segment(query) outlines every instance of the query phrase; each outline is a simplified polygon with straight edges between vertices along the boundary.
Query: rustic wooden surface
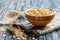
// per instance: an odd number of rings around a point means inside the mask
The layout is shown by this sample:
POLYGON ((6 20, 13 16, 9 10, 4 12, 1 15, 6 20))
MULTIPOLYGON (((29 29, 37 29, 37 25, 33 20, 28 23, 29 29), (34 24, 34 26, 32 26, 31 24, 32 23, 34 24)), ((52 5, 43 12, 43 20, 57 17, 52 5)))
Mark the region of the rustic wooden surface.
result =
MULTIPOLYGON (((10 10, 17 10, 22 12, 28 9, 29 8, 37 7, 39 8, 43 7, 41 8, 51 8, 55 10, 56 11, 56 15, 54 21, 55 22, 51 24, 53 25, 52 28, 55 24, 55 26, 59 26, 60 24, 60 17, 59 19, 60 11, 60 0, 10 0, 6 1, 2 0, 0 2, 1 3, 0 6, 1 6, 0 11, 1 9, 0 14, 0 21, 3 21, 1 20, 5 17, 3 17, 5 12, 9 11, 10 10), (56 20, 55 21, 55 19, 56 19, 56 20), (57 21, 57 19, 58 19, 58 20, 57 21)), ((29 35, 27 39, 28 40, 60 40, 60 29, 58 30, 57 30, 48 34, 38 37, 40 38, 34 39, 32 39, 29 35)), ((0 40, 15 40, 11 38, 5 38, 5 36, 4 32, 0 32, 0 40)), ((5 30, 7 28, 3 27, 5 28, 1 27, 0 29, 5 30)))

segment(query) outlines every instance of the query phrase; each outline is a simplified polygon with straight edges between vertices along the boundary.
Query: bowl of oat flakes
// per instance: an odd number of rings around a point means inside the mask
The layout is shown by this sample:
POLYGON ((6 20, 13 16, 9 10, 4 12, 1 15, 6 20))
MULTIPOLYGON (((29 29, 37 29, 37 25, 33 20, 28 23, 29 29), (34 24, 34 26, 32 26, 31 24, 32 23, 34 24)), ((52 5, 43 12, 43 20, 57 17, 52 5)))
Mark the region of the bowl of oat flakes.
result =
POLYGON ((55 15, 55 11, 51 9, 47 8, 30 8, 32 9, 28 9, 24 12, 25 14, 25 16, 29 22, 36 26, 42 27, 40 26, 45 26, 49 23, 51 22, 55 15))

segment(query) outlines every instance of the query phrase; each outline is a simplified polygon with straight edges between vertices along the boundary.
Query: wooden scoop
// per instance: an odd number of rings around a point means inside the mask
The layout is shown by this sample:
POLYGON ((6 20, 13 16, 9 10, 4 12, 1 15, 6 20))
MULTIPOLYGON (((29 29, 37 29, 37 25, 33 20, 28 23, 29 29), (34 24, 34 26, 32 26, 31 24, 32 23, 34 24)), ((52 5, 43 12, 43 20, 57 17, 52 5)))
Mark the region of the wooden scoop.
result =
POLYGON ((6 12, 4 15, 4 19, 2 23, 3 24, 9 24, 15 22, 20 14, 21 13, 15 10, 13 10, 6 12))

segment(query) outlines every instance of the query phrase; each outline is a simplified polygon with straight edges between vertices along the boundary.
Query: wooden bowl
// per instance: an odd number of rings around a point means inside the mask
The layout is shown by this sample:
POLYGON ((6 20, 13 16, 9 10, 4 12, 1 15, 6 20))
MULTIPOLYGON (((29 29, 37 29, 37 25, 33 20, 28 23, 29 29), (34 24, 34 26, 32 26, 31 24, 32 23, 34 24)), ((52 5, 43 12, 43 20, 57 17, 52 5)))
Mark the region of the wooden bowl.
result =
MULTIPOLYGON (((40 8, 33 8, 31 9, 30 9, 29 9, 24 12, 25 14, 25 16, 29 22, 36 26, 41 27, 41 26, 45 26, 49 23, 50 23, 52 19, 53 19, 55 15, 55 11, 51 9, 48 9, 54 12, 48 15, 41 16, 40 14, 39 16, 33 15, 29 15, 28 11, 32 10, 33 9, 38 9, 40 8)), ((44 9, 44 8, 43 7, 43 9, 44 9)), ((38 14, 38 13, 37 12, 37 14, 38 14)))

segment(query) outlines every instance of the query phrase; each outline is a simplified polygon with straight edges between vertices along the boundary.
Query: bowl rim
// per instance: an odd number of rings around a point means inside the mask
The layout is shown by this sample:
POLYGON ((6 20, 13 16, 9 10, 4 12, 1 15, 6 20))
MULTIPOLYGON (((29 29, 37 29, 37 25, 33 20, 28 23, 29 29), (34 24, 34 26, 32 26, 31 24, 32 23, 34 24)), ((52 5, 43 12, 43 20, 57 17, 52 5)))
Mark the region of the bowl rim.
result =
POLYGON ((30 15, 26 12, 32 9, 33 9, 35 8, 31 8, 29 9, 28 9, 24 11, 25 15, 33 16, 40 17, 49 16, 57 14, 55 13, 57 12, 53 9, 49 8, 46 9, 49 9, 53 11, 53 13, 49 15, 39 16, 34 15, 30 15))

